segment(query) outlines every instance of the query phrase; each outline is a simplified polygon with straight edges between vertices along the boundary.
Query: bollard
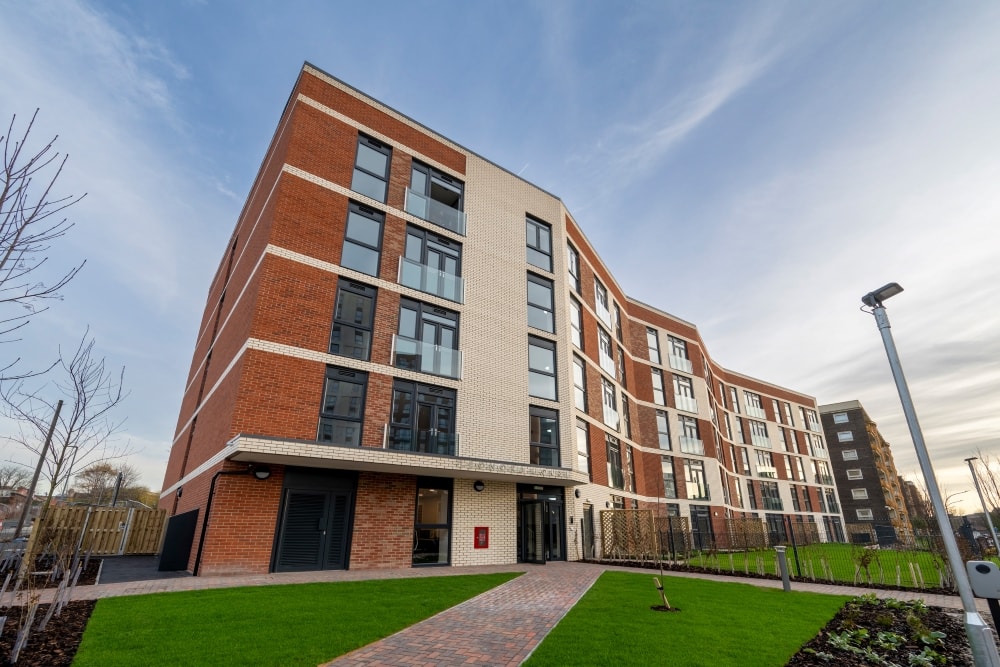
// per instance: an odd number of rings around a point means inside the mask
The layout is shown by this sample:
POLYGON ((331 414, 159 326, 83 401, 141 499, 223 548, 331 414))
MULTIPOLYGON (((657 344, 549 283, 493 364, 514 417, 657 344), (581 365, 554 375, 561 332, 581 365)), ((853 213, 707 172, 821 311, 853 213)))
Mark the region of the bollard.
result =
POLYGON ((779 568, 782 580, 783 588, 784 592, 789 592, 791 590, 789 574, 786 553, 786 546, 774 546, 777 553, 779 568))

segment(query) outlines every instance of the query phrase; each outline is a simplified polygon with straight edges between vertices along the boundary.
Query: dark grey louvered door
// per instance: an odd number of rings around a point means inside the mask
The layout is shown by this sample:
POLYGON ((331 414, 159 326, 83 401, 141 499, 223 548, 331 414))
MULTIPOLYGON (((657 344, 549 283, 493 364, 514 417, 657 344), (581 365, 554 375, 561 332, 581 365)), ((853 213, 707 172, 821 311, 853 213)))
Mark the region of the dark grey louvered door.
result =
POLYGON ((329 494, 320 492, 298 491, 287 489, 278 550, 276 571, 304 571, 321 569, 321 561, 325 539, 325 528, 329 494))
POLYGON ((346 564, 345 560, 348 531, 348 516, 350 505, 350 496, 345 494, 333 494, 330 499, 330 508, 327 535, 326 560, 322 569, 343 569, 346 564))

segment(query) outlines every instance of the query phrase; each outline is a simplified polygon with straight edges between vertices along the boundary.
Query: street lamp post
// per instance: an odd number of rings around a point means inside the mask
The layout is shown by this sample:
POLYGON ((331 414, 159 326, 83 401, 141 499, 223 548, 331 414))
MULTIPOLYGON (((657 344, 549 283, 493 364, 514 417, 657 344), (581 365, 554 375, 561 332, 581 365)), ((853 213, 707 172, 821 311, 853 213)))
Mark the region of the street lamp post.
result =
POLYGON ((998 549, 998 553, 1000 553, 1000 542, 997 538, 997 533, 993 523, 983 495, 981 489, 976 471, 973 462, 979 457, 971 457, 965 459, 970 468, 977 493, 984 511, 994 544, 994 548, 998 549))
POLYGON ((990 629, 978 612, 968 576, 957 545, 929 457, 891 332, 883 301, 902 292, 903 288, 896 283, 890 283, 862 297, 863 304, 871 308, 881 335, 909 429, 931 501, 965 613, 965 625, 976 667, 1000 667, 1000 657, 990 629))

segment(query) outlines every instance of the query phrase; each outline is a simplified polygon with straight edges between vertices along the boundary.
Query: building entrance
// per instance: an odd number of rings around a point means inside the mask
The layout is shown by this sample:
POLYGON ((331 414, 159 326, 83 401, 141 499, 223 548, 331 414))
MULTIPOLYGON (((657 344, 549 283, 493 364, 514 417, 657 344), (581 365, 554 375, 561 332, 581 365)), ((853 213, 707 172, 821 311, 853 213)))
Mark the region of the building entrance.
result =
POLYGON ((344 569, 348 566, 348 551, 356 478, 354 474, 291 468, 286 469, 285 482, 273 569, 278 572, 344 569))
POLYGON ((543 564, 548 561, 559 560, 566 560, 565 545, 565 531, 563 489, 559 487, 550 487, 518 485, 518 554, 520 562, 543 564))

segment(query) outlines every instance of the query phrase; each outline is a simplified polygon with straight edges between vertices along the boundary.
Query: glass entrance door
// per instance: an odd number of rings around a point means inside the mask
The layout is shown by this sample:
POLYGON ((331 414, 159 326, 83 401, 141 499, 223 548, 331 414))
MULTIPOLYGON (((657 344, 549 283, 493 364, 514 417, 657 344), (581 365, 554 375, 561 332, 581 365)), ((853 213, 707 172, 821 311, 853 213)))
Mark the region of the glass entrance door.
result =
POLYGON ((583 553, 585 559, 593 559, 595 554, 594 541, 594 518, 593 507, 590 505, 584 505, 583 512, 583 516, 581 520, 581 536, 583 544, 583 553))
POLYGON ((521 502, 521 526, 522 546, 521 561, 531 563, 542 564, 546 563, 545 542, 545 523, 543 519, 546 515, 545 503, 541 501, 521 502))
POLYGON ((519 490, 519 532, 518 536, 519 556, 520 562, 537 563, 544 563, 551 560, 566 560, 563 491, 561 487, 526 487, 519 490))

